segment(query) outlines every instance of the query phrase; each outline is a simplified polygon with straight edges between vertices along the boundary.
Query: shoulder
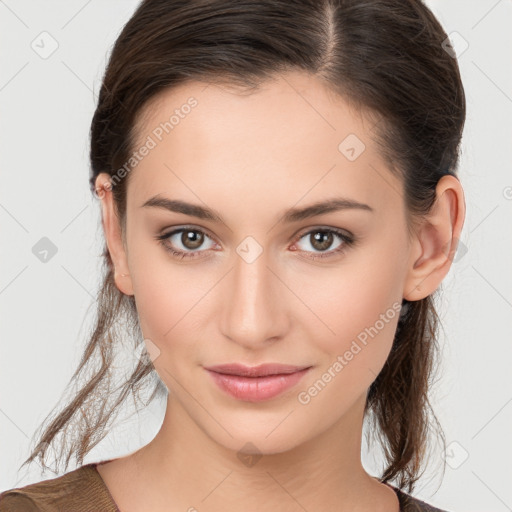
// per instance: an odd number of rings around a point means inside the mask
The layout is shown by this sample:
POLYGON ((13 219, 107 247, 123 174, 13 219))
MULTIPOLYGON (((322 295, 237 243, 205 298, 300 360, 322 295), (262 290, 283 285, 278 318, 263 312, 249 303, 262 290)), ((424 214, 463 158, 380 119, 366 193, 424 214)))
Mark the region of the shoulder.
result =
POLYGON ((0 512, 59 512, 63 510, 73 510, 73 512, 100 510, 107 512, 119 512, 101 478, 95 468, 95 464, 88 464, 61 476, 27 485, 23 487, 10 489, 0 493, 0 512))
POLYGON ((410 495, 396 487, 392 486, 394 489, 398 497, 400 505, 400 512, 449 512, 445 510, 437 508, 433 506, 410 495))

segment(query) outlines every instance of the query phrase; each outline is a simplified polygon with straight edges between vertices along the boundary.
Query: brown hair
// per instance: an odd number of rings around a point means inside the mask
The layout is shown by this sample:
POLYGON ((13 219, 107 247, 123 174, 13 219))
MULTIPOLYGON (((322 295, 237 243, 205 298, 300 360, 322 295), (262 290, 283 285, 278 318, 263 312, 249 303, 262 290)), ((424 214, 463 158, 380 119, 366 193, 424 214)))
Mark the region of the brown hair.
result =
MULTIPOLYGON (((137 120, 150 99, 159 93, 191 80, 233 84, 250 91, 284 71, 297 70, 311 74, 352 105, 375 120, 375 140, 390 168, 403 182, 410 233, 414 222, 428 214, 434 202, 436 184, 446 172, 456 176, 459 148, 465 117, 465 97, 456 59, 446 50, 447 36, 434 14, 419 0, 143 0, 120 34, 112 50, 104 76, 90 131, 91 190, 100 171, 117 177, 135 149, 137 120)), ((41 435, 26 464, 38 457, 45 467, 46 451, 60 433, 66 436, 59 446, 66 454, 65 469, 74 454, 80 466, 85 455, 107 435, 109 421, 130 392, 136 397, 145 384, 153 391, 149 399, 168 393, 144 350, 132 373, 117 388, 112 386, 113 361, 121 347, 123 337, 132 343, 131 352, 143 345, 133 296, 126 296, 115 286, 112 261, 105 243, 103 255, 104 277, 98 294, 96 322, 79 366, 70 381, 77 383, 89 371, 84 383, 41 435)), ((420 475, 432 426, 445 443, 444 435, 427 398, 438 356, 438 321, 433 294, 415 302, 405 301, 389 358, 368 391, 366 410, 380 436, 387 463, 380 481, 394 480, 400 488, 412 491, 420 475)), ((124 229, 128 175, 111 184, 119 219, 124 229)))

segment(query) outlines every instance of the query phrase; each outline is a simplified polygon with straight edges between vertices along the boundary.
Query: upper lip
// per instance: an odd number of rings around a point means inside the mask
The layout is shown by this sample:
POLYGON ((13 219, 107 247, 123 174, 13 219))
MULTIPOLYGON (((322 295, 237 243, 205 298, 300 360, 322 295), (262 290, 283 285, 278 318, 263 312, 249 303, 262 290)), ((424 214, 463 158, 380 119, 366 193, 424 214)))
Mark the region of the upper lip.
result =
POLYGON ((276 363, 269 363, 251 367, 236 363, 231 364, 224 364, 205 367, 205 369, 219 373, 233 375, 252 377, 256 377, 272 375, 288 374, 303 370, 311 366, 301 366, 287 365, 276 363))

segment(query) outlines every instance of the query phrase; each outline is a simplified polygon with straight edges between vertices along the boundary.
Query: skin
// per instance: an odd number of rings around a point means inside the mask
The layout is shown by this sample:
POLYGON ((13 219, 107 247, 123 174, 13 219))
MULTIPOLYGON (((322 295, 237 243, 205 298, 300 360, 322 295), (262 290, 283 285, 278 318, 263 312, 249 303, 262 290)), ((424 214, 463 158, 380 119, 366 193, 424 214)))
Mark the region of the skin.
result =
POLYGON ((212 512, 234 510, 397 512, 399 508, 396 493, 366 472, 360 460, 365 395, 389 356, 399 316, 392 306, 404 297, 413 302, 435 292, 450 268, 465 216, 464 194, 458 179, 446 175, 438 182, 436 206, 410 239, 406 229, 402 184, 389 172, 372 139, 373 124, 311 76, 291 71, 251 94, 241 94, 231 87, 193 82, 165 92, 147 106, 136 129, 141 142, 192 95, 199 102, 130 173, 127 194, 126 240, 122 235, 105 172, 98 176, 104 232, 115 269, 115 284, 123 293, 135 296, 142 332, 159 351, 153 365, 170 392, 164 421, 156 437, 140 450, 97 467, 122 512, 195 510, 212 512), (239 361, 251 366, 266 362, 314 366, 298 385, 275 398, 262 403, 243 402, 221 392, 203 366, 239 361), (372 326, 387 311, 390 319, 308 404, 299 403, 297 395, 317 382, 365 328, 372 326), (372 206, 374 212, 353 209, 328 213, 290 224, 280 222, 283 211, 340 195, 372 206), (224 224, 155 208, 144 208, 140 205, 156 194, 213 208, 224 218, 224 224), (202 253, 185 261, 173 257, 154 237, 188 225, 206 234, 200 246, 185 246, 179 233, 166 241, 177 250, 202 253), (324 250, 313 238, 315 228, 337 228, 351 233, 360 241, 340 254, 314 261, 308 256, 326 253, 345 243, 335 235, 324 250), (337 147, 352 132, 367 146, 353 162, 347 159, 337 147), (247 236, 253 237, 263 252, 249 264, 236 250, 247 236), (236 455, 251 452, 248 443, 262 456, 251 466, 236 455))

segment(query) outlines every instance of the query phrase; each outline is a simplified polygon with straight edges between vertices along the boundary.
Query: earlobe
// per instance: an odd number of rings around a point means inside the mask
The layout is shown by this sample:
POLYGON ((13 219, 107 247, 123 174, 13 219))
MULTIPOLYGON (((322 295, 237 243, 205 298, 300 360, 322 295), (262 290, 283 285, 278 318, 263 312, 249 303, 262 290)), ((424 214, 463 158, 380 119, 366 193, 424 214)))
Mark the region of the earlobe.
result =
POLYGON ((111 188, 110 177, 107 173, 100 173, 96 179, 95 187, 97 195, 101 202, 102 222, 104 234, 107 245, 114 267, 114 278, 117 288, 123 293, 127 295, 134 295, 125 248, 123 243, 120 223, 114 207, 114 200, 111 188))
POLYGON ((403 297, 410 301, 420 300, 435 292, 450 269, 454 258, 465 217, 465 202, 462 186, 456 177, 448 175, 440 179, 436 188, 436 200, 429 214, 419 229, 412 245, 409 270, 404 286, 403 297))

